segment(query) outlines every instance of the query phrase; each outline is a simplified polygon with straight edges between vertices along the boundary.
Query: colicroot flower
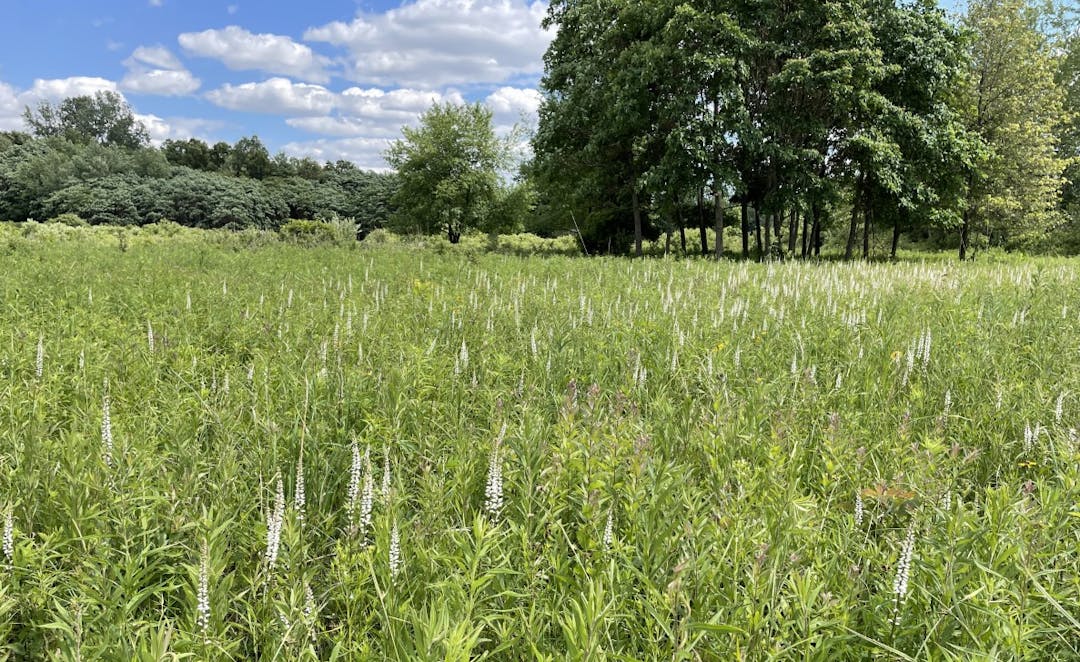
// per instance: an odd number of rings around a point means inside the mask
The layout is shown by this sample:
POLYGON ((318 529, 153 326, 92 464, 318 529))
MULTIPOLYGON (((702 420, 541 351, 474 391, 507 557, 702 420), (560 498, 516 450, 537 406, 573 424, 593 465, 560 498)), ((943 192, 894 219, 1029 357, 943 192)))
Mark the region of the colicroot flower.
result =
POLYGON ((895 603, 893 619, 894 624, 899 624, 901 616, 900 611, 907 594, 915 540, 915 527, 913 522, 908 529, 906 537, 902 545, 893 584, 893 592, 895 599, 895 603))
POLYGON ((196 624, 206 637, 210 622, 211 614, 209 596, 209 569, 210 559, 208 541, 204 538, 201 547, 199 581, 197 591, 197 608, 196 624))

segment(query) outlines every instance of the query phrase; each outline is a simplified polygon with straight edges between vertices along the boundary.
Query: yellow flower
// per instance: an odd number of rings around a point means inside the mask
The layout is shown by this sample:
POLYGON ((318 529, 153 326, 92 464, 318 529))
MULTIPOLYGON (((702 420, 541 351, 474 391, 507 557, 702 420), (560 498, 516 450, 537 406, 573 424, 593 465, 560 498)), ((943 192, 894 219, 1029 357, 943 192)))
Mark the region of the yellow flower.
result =
POLYGON ((901 356, 901 352, 898 350, 896 350, 891 353, 891 358, 893 362, 898 362, 901 356))

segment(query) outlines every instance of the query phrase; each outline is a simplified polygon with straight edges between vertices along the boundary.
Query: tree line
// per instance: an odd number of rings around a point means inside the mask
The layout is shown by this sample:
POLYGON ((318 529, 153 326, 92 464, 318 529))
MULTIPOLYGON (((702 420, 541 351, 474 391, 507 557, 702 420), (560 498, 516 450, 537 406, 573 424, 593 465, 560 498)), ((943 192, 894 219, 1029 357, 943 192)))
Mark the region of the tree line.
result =
POLYGON ((257 137, 242 138, 233 144, 218 142, 212 145, 198 139, 164 141, 160 148, 151 147, 146 130, 120 96, 109 91, 90 96, 72 97, 54 105, 46 102, 24 113, 29 132, 0 132, 0 219, 18 221, 76 216, 91 224, 139 225, 167 220, 191 227, 241 229, 250 228, 277 229, 289 219, 354 218, 361 233, 386 224, 393 212, 392 201, 397 185, 394 175, 365 171, 346 161, 321 164, 311 159, 271 154, 257 137))
POLYGON ((962 259, 980 246, 1080 248, 1080 165, 1080 59, 1075 16, 1039 0, 971 0, 961 20, 953 20, 932 0, 599 0, 551 0, 545 24, 557 33, 545 56, 544 97, 528 171, 538 195, 537 212, 555 226, 578 226, 584 236, 641 254, 643 240, 667 233, 697 229, 701 253, 723 253, 734 250, 744 255, 816 255, 829 234, 847 258, 870 255, 873 239, 883 234, 893 256, 903 235, 951 241, 962 259), (725 233, 737 243, 726 247, 725 233))

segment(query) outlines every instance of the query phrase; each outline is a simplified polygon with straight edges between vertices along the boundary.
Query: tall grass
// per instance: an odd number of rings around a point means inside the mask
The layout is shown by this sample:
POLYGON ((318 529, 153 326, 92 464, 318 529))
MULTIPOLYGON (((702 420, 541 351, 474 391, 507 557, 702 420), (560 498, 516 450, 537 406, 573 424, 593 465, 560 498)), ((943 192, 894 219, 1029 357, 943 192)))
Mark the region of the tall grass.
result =
POLYGON ((116 245, 24 239, 8 245, 0 275, 0 509, 12 514, 0 564, 0 659, 127 660, 189 659, 392 660, 1080 659, 1080 447, 1080 267, 1064 260, 1018 264, 772 265, 564 258, 526 259, 385 246, 364 250, 269 245, 244 251, 196 241, 116 245))

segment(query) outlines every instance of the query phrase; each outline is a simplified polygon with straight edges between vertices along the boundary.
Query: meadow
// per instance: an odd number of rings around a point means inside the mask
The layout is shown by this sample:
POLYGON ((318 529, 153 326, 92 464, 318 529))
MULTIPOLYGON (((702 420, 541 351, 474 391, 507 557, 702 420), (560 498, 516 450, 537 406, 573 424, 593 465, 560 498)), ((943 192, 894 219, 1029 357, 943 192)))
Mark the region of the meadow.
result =
POLYGON ((25 237, 8 227, 0 237, 0 504, 4 521, 0 575, 0 660, 1061 660, 1080 657, 1080 263, 1067 261, 761 264, 696 260, 508 256, 404 246, 302 247, 266 240, 243 246, 207 239, 146 241, 80 229, 78 239, 25 237))

